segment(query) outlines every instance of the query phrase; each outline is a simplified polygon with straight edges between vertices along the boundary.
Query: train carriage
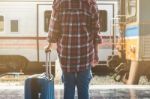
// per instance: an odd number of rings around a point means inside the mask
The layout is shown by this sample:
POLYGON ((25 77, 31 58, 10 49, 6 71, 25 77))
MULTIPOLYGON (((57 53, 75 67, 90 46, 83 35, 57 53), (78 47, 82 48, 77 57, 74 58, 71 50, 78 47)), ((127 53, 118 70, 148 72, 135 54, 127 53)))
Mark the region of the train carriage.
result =
MULTIPOLYGON (((123 71, 123 69, 125 70, 123 75, 125 76, 122 79, 125 83, 130 84, 138 84, 138 82, 140 78, 141 75, 147 75, 148 79, 149 78, 150 72, 150 66, 149 68, 150 60, 150 27, 150 15, 149 11, 150 5, 149 7, 150 0, 120 0, 120 16, 118 16, 120 20, 120 24, 119 22, 120 27, 121 39, 119 43, 121 52, 121 57, 122 61, 119 66, 117 66, 116 70, 120 68, 119 72, 121 73, 121 68, 123 71), (127 70, 127 72, 125 71, 127 70), (126 70, 125 69, 126 67, 126 70)), ((121 75, 123 74, 118 74, 121 75)))

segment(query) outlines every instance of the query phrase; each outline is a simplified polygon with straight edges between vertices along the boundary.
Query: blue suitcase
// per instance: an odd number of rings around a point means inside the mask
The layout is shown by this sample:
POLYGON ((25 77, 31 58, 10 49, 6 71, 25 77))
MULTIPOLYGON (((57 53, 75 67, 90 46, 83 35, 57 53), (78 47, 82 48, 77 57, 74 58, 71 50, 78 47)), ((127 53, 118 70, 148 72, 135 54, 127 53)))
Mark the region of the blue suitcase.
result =
POLYGON ((46 73, 40 74, 36 74, 31 76, 25 80, 25 99, 54 99, 54 78, 52 74, 51 73, 51 68, 50 57, 50 53, 47 53, 46 56, 46 73))

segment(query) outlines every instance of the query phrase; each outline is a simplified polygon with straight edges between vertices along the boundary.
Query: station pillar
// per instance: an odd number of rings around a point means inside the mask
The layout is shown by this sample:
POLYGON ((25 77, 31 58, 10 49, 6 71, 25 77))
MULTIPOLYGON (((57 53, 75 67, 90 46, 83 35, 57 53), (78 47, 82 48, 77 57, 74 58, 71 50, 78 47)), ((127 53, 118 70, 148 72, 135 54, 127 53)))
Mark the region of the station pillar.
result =
POLYGON ((126 84, 131 85, 132 85, 135 84, 133 85, 138 84, 140 76, 140 70, 139 66, 140 68, 139 63, 138 61, 132 61, 131 63, 129 75, 128 79, 126 83, 126 84))

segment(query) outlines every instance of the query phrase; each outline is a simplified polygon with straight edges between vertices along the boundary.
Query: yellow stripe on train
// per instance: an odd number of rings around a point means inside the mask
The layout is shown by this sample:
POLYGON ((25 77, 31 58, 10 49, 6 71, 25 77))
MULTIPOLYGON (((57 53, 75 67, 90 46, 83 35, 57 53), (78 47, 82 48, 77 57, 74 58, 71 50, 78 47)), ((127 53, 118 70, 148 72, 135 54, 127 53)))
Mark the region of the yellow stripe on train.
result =
POLYGON ((139 50, 138 52, 139 47, 138 42, 139 42, 139 38, 138 37, 134 37, 132 38, 126 38, 125 45, 126 58, 130 60, 137 60, 138 58, 138 54, 139 50))

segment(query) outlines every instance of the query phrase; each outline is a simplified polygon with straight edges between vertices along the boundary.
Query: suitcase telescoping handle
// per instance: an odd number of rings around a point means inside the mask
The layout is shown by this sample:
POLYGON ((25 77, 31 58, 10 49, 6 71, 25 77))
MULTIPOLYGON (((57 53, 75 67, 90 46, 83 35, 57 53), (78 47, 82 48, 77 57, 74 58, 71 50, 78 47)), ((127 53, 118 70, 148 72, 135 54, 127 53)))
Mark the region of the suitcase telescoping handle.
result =
POLYGON ((49 52, 46 52, 46 63, 45 61, 46 69, 46 75, 50 81, 51 80, 53 79, 53 78, 51 66, 51 60, 50 62, 51 57, 50 53, 51 55, 51 51, 47 51, 49 52))

